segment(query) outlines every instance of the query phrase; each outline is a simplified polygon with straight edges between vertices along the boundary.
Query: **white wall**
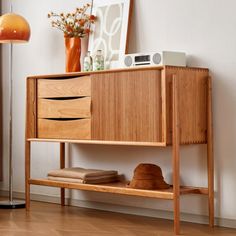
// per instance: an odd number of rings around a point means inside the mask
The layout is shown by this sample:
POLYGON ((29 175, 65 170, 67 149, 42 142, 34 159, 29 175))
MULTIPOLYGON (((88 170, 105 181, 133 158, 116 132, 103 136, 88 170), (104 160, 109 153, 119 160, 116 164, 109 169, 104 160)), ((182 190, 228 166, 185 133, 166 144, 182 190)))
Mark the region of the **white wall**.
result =
MULTIPOLYGON (((180 0, 176 1, 170 0, 136 0, 134 10, 131 34, 130 52, 165 50, 178 50, 185 51, 188 55, 188 65, 195 66, 209 67, 213 78, 215 145, 215 164, 216 216, 221 218, 236 219, 236 187, 235 183, 236 175, 236 161, 235 157, 236 149, 236 128, 235 124, 236 114, 236 82, 235 78, 236 72, 235 66, 236 62, 236 19, 235 14, 236 0, 218 0, 180 0)), ((24 144, 25 110, 25 76, 30 75, 49 73, 59 73, 64 71, 64 55, 63 34, 51 28, 46 15, 51 10, 58 11, 69 11, 80 5, 84 1, 66 0, 43 0, 37 1, 24 0, 13 2, 14 11, 25 16, 30 23, 32 31, 31 41, 26 45, 14 45, 14 140, 13 144, 14 164, 14 191, 24 192, 24 144)), ((131 178, 133 169, 139 162, 151 162, 160 165, 163 169, 167 181, 171 182, 171 149, 140 147, 123 147, 79 145, 72 145, 69 151, 71 157, 69 161, 72 165, 80 165, 85 167, 104 168, 114 168, 125 174, 127 178, 131 178)), ((183 147, 181 151, 181 180, 184 184, 206 186, 206 158, 204 145, 183 147)), ((157 209, 172 209, 171 202, 140 198, 87 192, 73 191, 72 198, 105 202, 157 209)), ((58 144, 33 144, 32 153, 33 157, 32 168, 32 176, 37 177, 46 176, 47 171, 58 167, 59 162, 58 144)), ((186 196, 182 198, 181 207, 183 212, 199 214, 207 214, 207 197, 186 196)), ((7 175, 7 126, 8 116, 4 115, 4 122, 4 182, 0 185, 1 189, 7 189, 8 184, 7 175)), ((8 77, 7 57, 8 47, 4 46, 3 55, 5 60, 4 65, 4 114, 7 114, 8 102, 7 95, 8 77)), ((58 190, 41 187, 33 187, 31 192, 48 195, 58 196, 58 190)), ((6 13, 6 1, 2 6, 6 13)))

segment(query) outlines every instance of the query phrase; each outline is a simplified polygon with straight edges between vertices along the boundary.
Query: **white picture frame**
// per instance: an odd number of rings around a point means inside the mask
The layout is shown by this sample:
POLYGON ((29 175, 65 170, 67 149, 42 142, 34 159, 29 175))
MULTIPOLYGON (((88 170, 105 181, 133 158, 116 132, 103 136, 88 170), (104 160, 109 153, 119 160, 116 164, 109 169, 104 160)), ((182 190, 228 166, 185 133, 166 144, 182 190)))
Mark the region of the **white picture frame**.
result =
POLYGON ((94 25, 91 26, 91 32, 89 36, 89 40, 88 49, 91 53, 92 56, 94 56, 97 50, 102 50, 104 56, 105 64, 105 69, 117 68, 121 67, 121 61, 127 51, 128 42, 129 34, 129 29, 130 21, 132 10, 133 0, 94 0, 92 8, 92 14, 96 16, 97 18, 94 25))

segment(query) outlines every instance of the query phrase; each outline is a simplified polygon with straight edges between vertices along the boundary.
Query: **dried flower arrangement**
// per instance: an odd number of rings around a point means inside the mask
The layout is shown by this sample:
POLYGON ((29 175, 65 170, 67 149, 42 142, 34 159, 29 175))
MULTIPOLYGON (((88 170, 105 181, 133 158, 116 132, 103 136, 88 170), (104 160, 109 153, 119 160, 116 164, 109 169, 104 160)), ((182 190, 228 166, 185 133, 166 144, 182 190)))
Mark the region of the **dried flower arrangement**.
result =
POLYGON ((48 18, 53 18, 56 20, 52 20, 51 25, 52 23, 52 27, 58 28, 59 30, 63 31, 65 37, 77 37, 82 38, 88 34, 90 33, 90 25, 94 23, 96 18, 94 15, 86 14, 86 12, 91 6, 90 4, 86 4, 81 8, 76 8, 76 12, 64 14, 64 13, 59 14, 52 12, 48 13, 48 18))

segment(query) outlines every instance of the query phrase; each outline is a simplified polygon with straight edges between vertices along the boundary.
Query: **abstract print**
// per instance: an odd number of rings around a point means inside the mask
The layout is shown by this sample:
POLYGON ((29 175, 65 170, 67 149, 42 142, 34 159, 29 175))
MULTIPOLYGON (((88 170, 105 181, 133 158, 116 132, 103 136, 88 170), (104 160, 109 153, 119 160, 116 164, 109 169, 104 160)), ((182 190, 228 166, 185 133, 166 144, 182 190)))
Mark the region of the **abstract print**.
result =
POLYGON ((123 2, 119 4, 114 4, 105 6, 101 6, 97 8, 95 14, 97 18, 96 24, 93 35, 93 44, 92 49, 93 55, 98 50, 102 50, 106 63, 117 61, 118 63, 119 59, 120 49, 121 38, 123 14, 123 8, 124 10, 123 2))

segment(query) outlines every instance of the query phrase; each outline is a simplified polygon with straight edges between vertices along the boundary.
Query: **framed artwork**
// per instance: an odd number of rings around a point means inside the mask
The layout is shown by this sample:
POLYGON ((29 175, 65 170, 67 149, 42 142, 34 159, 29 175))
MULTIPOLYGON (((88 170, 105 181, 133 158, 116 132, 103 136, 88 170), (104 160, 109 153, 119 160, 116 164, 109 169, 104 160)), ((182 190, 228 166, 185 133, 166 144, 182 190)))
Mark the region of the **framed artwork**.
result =
POLYGON ((89 38, 89 44, 88 49, 94 56, 97 50, 102 50, 105 62, 105 68, 107 69, 120 67, 120 61, 124 55, 127 51, 130 21, 131 15, 132 10, 133 0, 94 0, 92 8, 92 14, 96 16, 97 18, 94 25, 91 28, 91 32, 89 38))

